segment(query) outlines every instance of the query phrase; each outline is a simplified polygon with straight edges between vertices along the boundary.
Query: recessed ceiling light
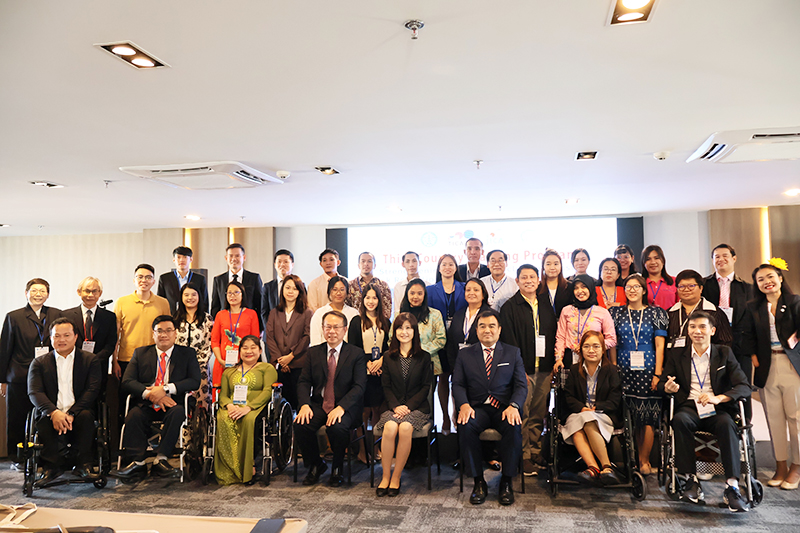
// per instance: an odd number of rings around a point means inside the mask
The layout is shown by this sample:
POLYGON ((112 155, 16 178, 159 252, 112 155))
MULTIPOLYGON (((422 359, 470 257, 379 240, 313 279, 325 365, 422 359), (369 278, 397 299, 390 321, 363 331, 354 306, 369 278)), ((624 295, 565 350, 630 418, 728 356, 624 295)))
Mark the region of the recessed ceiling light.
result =
POLYGON ((184 218, 188 220, 197 221, 198 221, 202 218, 200 216, 194 215, 185 215, 184 218))
POLYGON ((574 205, 578 203, 579 202, 579 198, 569 198, 565 200, 565 203, 568 205, 574 205))
POLYGON ((643 18, 644 14, 640 12, 632 12, 617 16, 617 20, 624 22, 637 20, 643 18))
POLYGON ((790 189, 784 192, 785 195, 793 197, 800 195, 800 189, 796 188, 792 189, 790 189))
POLYGON ((619 25, 648 22, 657 0, 612 0, 606 25, 619 25))
POLYGON ((326 175, 334 175, 339 173, 339 171, 334 168, 330 166, 316 166, 315 169, 322 173, 326 175))
POLYGON ((99 48, 106 51, 113 56, 138 69, 149 69, 165 67, 170 67, 166 63, 160 60, 156 57, 130 41, 119 42, 100 44, 94 44, 99 48))
POLYGON ((4 224, 0 223, 0 228, 9 227, 10 227, 10 224, 4 224))
POLYGON ((37 186, 48 188, 64 188, 65 186, 63 185, 50 182, 42 181, 32 181, 28 183, 37 186))
POLYGON ((576 160, 592 160, 596 159, 597 155, 597 151, 587 151, 583 152, 578 152, 576 155, 576 160))

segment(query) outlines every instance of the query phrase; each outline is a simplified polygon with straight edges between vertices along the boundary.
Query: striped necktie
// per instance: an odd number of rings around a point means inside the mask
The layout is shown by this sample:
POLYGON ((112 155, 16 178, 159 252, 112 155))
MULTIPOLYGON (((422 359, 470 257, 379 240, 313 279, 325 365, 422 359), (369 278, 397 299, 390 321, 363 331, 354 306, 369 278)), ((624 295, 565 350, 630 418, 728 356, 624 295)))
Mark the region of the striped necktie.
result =
MULTIPOLYGON (((484 351, 486 355, 485 362, 486 372, 487 376, 487 380, 491 379, 491 371, 493 360, 493 348, 485 348, 484 351)), ((488 398, 489 402, 493 407, 497 408, 501 407, 499 401, 490 394, 489 393, 488 398)))

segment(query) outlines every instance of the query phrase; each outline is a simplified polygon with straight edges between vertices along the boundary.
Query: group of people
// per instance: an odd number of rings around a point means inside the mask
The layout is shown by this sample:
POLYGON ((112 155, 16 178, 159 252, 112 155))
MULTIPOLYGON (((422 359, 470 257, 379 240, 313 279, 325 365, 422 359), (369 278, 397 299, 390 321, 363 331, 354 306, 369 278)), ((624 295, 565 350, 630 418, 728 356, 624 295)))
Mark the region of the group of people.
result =
MULTIPOLYGON (((660 424, 663 393, 676 394, 676 466, 687 479, 687 500, 702 500, 691 438, 692 431, 708 427, 720 438, 727 483, 725 498, 731 510, 747 510, 738 486, 739 458, 733 421, 736 400, 749 398, 752 383, 760 389, 778 467, 768 484, 790 490, 800 485, 800 347, 800 297, 793 294, 783 278, 785 265, 762 264, 752 272, 752 285, 735 273, 736 253, 725 243, 711 250, 715 272, 707 277, 691 269, 670 277, 662 248, 651 244, 642 251, 638 274, 633 249, 623 244, 599 264, 597 279, 588 274, 590 254, 580 247, 569 255, 575 274, 565 278, 561 253, 546 249, 540 267, 524 263, 509 277, 505 251, 484 252, 480 238, 465 243, 466 264, 458 265, 454 255, 444 254, 438 260, 435 284, 419 279, 419 254, 409 251, 401 258, 407 276, 393 287, 374 276, 375 256, 367 251, 359 255, 359 275, 349 281, 338 274, 339 252, 327 248, 318 257, 323 273, 307 285, 293 273, 294 255, 286 249, 275 252, 276 279, 263 284, 259 274, 244 270, 245 250, 239 243, 226 248, 228 271, 214 278, 210 300, 205 277, 191 270, 192 250, 182 246, 173 250, 175 269, 160 276, 155 295, 155 269, 144 263, 134 270, 135 293, 117 299, 114 314, 98 306, 103 284, 90 276, 79 284, 80 306, 63 312, 44 305, 50 292, 46 280, 35 278, 26 285, 27 306, 6 315, 0 348, 0 377, 8 405, 8 448, 22 441, 25 414, 35 405, 40 432, 60 441, 84 428, 98 398, 105 397, 109 369, 120 382, 120 403, 133 394, 122 445, 128 466, 118 474, 133 479, 147 474, 142 441, 152 418, 164 416, 166 423, 151 475, 175 475, 168 463, 183 417, 184 394, 191 392, 202 409, 217 401, 219 434, 215 471, 220 483, 253 483, 261 473, 254 425, 263 414, 273 382, 283 382, 283 394, 296 412, 295 437, 308 471, 304 484, 316 484, 327 469, 316 435, 324 425, 333 455, 330 485, 341 485, 343 462, 351 431, 364 423, 383 430, 381 457, 383 473, 376 495, 397 496, 413 435, 433 417, 432 388, 440 404, 442 433, 449 434, 456 423, 464 467, 475 483, 470 502, 485 502, 484 460, 494 461, 502 472, 499 501, 506 506, 515 501, 511 482, 521 462, 524 475, 535 476, 546 463, 541 440, 553 373, 563 367, 571 370, 564 391, 570 412, 560 427, 565 442, 575 445, 587 467, 578 478, 594 485, 620 482, 605 446, 620 420, 623 391, 635 428, 640 473, 650 475, 655 428, 660 424), (483 449, 478 437, 487 427, 499 430, 502 440, 493 452, 483 449)), ((42 454, 46 475, 59 475, 58 445, 42 454)), ((92 475, 88 456, 75 459, 79 475, 92 475)))

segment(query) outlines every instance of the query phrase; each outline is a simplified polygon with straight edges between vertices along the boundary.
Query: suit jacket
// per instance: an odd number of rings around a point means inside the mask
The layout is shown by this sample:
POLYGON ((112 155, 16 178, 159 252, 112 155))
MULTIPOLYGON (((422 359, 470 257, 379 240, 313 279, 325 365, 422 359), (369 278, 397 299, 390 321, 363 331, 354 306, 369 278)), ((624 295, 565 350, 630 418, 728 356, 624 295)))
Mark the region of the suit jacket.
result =
MULTIPOLYGON (((549 290, 545 287, 543 291, 537 295, 539 301, 540 313, 540 320, 546 315, 548 315, 548 322, 551 314, 556 325, 564 307, 571 305, 572 301, 572 295, 568 284, 563 287, 559 286, 556 290, 553 303, 550 299, 549 290)), ((555 343, 552 348, 555 350, 555 343)), ((541 284, 545 284, 544 280, 541 284)))
MULTIPOLYGON (((166 298, 170 305, 170 309, 172 313, 177 311, 181 288, 179 284, 175 268, 169 272, 163 273, 159 278, 157 291, 157 295, 166 298)), ((209 307, 207 282, 205 276, 195 271, 190 269, 190 277, 188 283, 192 283, 199 288, 200 298, 198 309, 208 312, 209 307)))
MULTIPOLYGON (((264 331, 264 324, 262 316, 261 295, 262 283, 260 275, 243 269, 240 281, 245 288, 245 296, 243 302, 243 306, 254 310, 258 317, 260 330, 264 331)), ((215 277, 213 281, 213 292, 211 306, 211 316, 216 317, 217 313, 221 310, 226 299, 226 291, 228 283, 228 270, 226 272, 215 277)))
POLYGON ((302 369, 305 363, 306 356, 310 341, 310 323, 313 312, 309 307, 302 313, 293 312, 287 324, 285 312, 276 309, 270 314, 266 324, 265 336, 271 363, 275 364, 278 358, 291 352, 295 356, 289 365, 290 369, 302 369))
POLYGON ((514 403, 518 405, 521 411, 527 396, 527 379, 519 348, 498 341, 495 347, 489 380, 487 379, 482 344, 477 343, 461 350, 456 360, 452 383, 453 394, 456 408, 466 403, 473 407, 483 404, 490 393, 504 407, 514 403))
MULTIPOLYGON (((429 307, 439 310, 446 325, 447 313, 447 299, 442 282, 435 283, 437 284, 427 286, 428 302, 429 307)), ((464 308, 468 305, 465 299, 464 292, 465 283, 454 281, 454 291, 452 295, 454 299, 454 313, 464 308)))
POLYGON ((263 324, 266 324, 271 310, 276 309, 279 302, 279 291, 280 285, 278 279, 274 279, 265 283, 264 283, 261 289, 261 317, 263 324))
MULTIPOLYGON (((342 343, 334 378, 334 398, 336 406, 340 406, 353 417, 354 421, 360 423, 367 377, 366 358, 363 350, 347 343, 342 343)), ((323 404, 323 389, 327 383, 328 373, 328 346, 326 342, 312 347, 308 351, 305 365, 298 381, 297 393, 299 406, 309 404, 321 408, 323 404)))
MULTIPOLYGON (((746 305, 752 296, 752 285, 734 273, 734 278, 730 285, 730 304, 733 309, 733 318, 731 326, 733 337, 732 349, 737 356, 747 355, 742 350, 742 337, 745 326, 746 305)), ((714 305, 719 307, 720 293, 719 283, 715 273, 705 278, 702 296, 714 305)))
MULTIPOLYGON (((468 308, 465 307, 457 311, 447 332, 447 338, 445 348, 450 369, 455 368, 455 363, 461 344, 474 344, 478 342, 477 333, 477 317, 473 322, 465 339, 463 330, 468 308)), ((487 304, 480 307, 478 314, 486 310, 490 310, 492 308, 487 304)))
MULTIPOLYGON (((755 369, 753 383, 756 387, 763 388, 766 383, 771 364, 771 342, 768 309, 766 300, 748 302, 743 326, 742 355, 747 356, 756 355, 760 365, 755 369)), ((778 301, 775 317, 775 324, 778 337, 782 346, 795 370, 800 374, 800 343, 791 349, 787 340, 800 331, 800 296, 794 295, 782 294, 778 301)))
MULTIPOLYGON (((142 346, 136 349, 126 369, 121 385, 124 393, 133 395, 133 401, 142 404, 151 405, 147 400, 141 399, 146 387, 153 385, 157 376, 158 356, 156 345, 142 346)), ((169 363, 169 383, 175 384, 177 391, 173 398, 178 404, 183 405, 185 394, 200 389, 200 370, 195 349, 175 344, 169 363)))
MULTIPOLYGON (((57 409, 58 394, 59 390, 56 357, 60 357, 54 350, 45 355, 37 358, 31 363, 28 375, 28 394, 31 401, 37 410, 37 416, 48 416, 57 409)), ((101 370, 100 359, 94 354, 80 349, 76 347, 73 366, 72 386, 75 402, 69 410, 70 413, 77 413, 83 410, 89 410, 95 413, 95 405, 101 386, 101 370)))
MULTIPOLYGON (((458 266, 458 272, 462 281, 465 282, 467 281, 467 272, 468 264, 463 264, 458 266)), ((491 275, 491 273, 487 265, 481 263, 479 267, 479 278, 491 275)))
MULTIPOLYGON (((595 408, 597 412, 602 412, 610 417, 615 428, 621 427, 622 417, 622 386, 619 371, 616 365, 610 364, 603 364, 598 371, 597 386, 595 390, 595 408)), ((580 373, 579 367, 575 366, 570 371, 565 384, 565 399, 566 409, 561 423, 565 422, 568 415, 580 412, 586 406, 587 398, 587 378, 580 373)))
POLYGON ((61 311, 55 308, 43 306, 40 312, 41 320, 36 315, 29 304, 22 308, 8 313, 5 318, 0 336, 0 383, 27 383, 27 376, 31 362, 34 358, 36 347, 44 346, 51 349, 49 328, 53 321, 61 316, 61 311))
MULTIPOLYGON (((702 310, 714 316, 716 327, 716 331, 711 340, 712 344, 718 344, 727 346, 731 346, 733 342, 733 333, 726 315, 723 311, 702 297, 700 302, 697 306, 696 310, 702 310)), ((687 344, 691 342, 688 338, 687 332, 688 322, 686 312, 683 308, 683 304, 679 301, 668 310, 667 349, 681 351, 683 348, 674 348, 672 345, 675 339, 681 336, 687 336, 687 344), (682 321, 686 321, 682 330, 681 325, 682 321)))
MULTIPOLYGON (((730 348, 726 346, 712 344, 709 362, 709 376, 714 395, 726 394, 732 401, 716 405, 714 409, 723 409, 733 416, 738 413, 737 399, 750 397, 751 389, 746 377, 730 348)), ((693 371, 691 349, 690 341, 683 350, 673 350, 667 355, 663 370, 658 385, 658 390, 664 394, 664 386, 670 375, 675 377, 675 382, 680 386, 679 390, 675 395, 676 407, 680 407, 684 404, 694 405, 693 401, 688 399, 691 388, 691 375, 693 371)))
POLYGON ((117 320, 114 313, 98 306, 94 315, 91 331, 85 331, 84 323, 85 318, 82 314, 82 310, 80 306, 62 311, 62 316, 67 318, 77 326, 78 336, 76 346, 80 348, 86 339, 95 341, 94 353, 98 358, 102 373, 103 369, 108 368, 108 361, 114 351, 118 339, 117 320))
MULTIPOLYGON (((537 339, 532 308, 519 291, 502 306, 500 311, 501 319, 501 341, 520 348, 527 375, 535 373, 536 355, 536 343, 537 339)), ((552 311, 549 302, 549 295, 537 295, 539 322, 539 334, 545 336, 545 356, 539 360, 539 372, 551 372, 555 362, 555 348, 557 325, 554 313, 548 312, 547 307, 552 311)))
POLYGON ((399 355, 387 356, 383 358, 381 381, 389 409, 393 410, 400 405, 404 405, 413 411, 417 410, 424 413, 431 414, 431 406, 428 399, 432 384, 432 364, 430 354, 423 351, 411 358, 410 366, 408 374, 408 380, 404 379, 399 355))

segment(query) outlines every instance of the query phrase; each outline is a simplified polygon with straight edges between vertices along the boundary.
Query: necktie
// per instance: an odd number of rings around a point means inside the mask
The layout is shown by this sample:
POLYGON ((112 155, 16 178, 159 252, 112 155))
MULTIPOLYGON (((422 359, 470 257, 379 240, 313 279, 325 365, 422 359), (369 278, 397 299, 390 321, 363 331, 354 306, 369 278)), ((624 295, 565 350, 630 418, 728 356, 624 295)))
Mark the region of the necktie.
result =
MULTIPOLYGON (((166 371, 166 353, 162 352, 159 362, 158 366, 157 375, 154 385, 155 388, 164 386, 164 379, 166 371)), ((160 410, 160 405, 154 405, 153 407, 156 411, 160 410)))
POLYGON ((727 278, 719 278, 720 291, 720 295, 719 306, 725 308, 730 307, 730 280, 727 278))
POLYGON ((234 282, 238 282, 238 274, 234 273, 236 274, 233 274, 233 280, 234 282))
POLYGON ((335 407, 334 384, 334 379, 336 367, 335 349, 330 349, 328 361, 328 371, 327 380, 323 395, 323 409, 326 413, 330 413, 335 407))
MULTIPOLYGON (((486 358, 485 363, 486 369, 487 379, 490 379, 491 375, 491 370, 493 359, 493 350, 490 348, 485 348, 486 358)), ((493 407, 498 408, 500 407, 499 401, 490 394, 489 393, 488 398, 489 402, 493 407)))
POLYGON ((86 311, 85 328, 85 336, 89 338, 93 337, 92 332, 93 322, 91 309, 86 311))

